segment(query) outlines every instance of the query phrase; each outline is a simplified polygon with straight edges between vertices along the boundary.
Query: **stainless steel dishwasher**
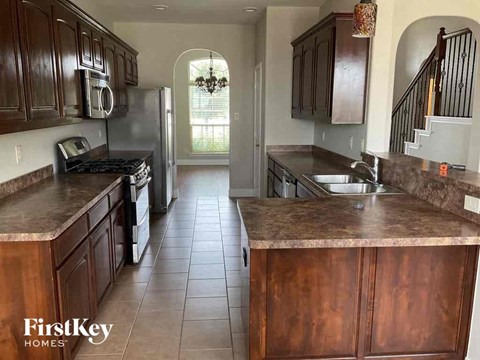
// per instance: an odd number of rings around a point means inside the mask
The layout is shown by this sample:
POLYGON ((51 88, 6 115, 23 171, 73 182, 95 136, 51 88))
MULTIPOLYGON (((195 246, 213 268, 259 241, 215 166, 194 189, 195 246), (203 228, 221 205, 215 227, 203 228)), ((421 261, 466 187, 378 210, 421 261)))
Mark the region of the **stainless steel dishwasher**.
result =
POLYGON ((282 198, 296 198, 296 178, 288 172, 285 170, 283 170, 282 183, 282 198))

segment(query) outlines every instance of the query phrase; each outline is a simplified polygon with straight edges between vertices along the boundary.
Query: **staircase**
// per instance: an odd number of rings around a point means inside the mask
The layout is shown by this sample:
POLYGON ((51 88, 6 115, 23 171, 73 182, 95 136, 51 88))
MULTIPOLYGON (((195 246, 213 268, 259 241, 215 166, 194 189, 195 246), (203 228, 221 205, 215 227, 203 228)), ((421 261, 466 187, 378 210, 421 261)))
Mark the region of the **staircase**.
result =
POLYGON ((429 117, 458 118, 472 118, 472 113, 475 83, 476 51, 477 43, 470 29, 464 29, 447 34, 442 27, 437 37, 437 44, 425 61, 417 74, 394 109, 392 116, 392 123, 390 143, 390 152, 408 153, 415 150, 415 146, 422 146, 419 142, 420 136, 424 136, 432 131, 426 128, 436 122, 429 117))
POLYGON ((472 118, 460 117, 450 117, 428 116, 427 115, 425 129, 414 129, 414 142, 405 142, 405 154, 438 162, 447 162, 453 164, 467 164, 469 146, 469 142, 464 139, 469 139, 471 130, 472 118))

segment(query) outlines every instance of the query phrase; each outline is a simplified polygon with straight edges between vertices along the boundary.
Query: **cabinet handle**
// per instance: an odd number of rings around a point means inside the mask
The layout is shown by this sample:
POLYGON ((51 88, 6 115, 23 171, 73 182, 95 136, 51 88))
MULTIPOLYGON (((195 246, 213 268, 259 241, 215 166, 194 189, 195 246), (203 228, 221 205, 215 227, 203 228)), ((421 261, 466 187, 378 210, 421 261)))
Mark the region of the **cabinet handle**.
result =
POLYGON ((248 260, 247 251, 245 247, 243 249, 242 247, 243 257, 244 267, 247 267, 248 263, 248 260))

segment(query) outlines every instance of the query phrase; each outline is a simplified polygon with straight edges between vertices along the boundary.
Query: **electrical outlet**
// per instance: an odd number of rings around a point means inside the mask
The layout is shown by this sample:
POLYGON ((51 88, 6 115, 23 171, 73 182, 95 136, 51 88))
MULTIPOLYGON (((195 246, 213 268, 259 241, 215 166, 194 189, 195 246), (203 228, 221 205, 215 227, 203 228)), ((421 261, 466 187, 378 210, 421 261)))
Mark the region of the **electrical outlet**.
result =
POLYGON ((349 140, 349 147, 352 151, 353 149, 354 138, 352 135, 349 140))
POLYGON ((480 214, 480 199, 478 198, 466 195, 465 197, 464 208, 465 210, 470 211, 475 213, 480 214))
POLYGON ((16 145, 15 148, 16 163, 19 164, 21 163, 23 159, 23 155, 22 146, 20 145, 16 145))
POLYGON ((326 135, 325 131, 323 131, 322 136, 322 141, 325 142, 326 135))

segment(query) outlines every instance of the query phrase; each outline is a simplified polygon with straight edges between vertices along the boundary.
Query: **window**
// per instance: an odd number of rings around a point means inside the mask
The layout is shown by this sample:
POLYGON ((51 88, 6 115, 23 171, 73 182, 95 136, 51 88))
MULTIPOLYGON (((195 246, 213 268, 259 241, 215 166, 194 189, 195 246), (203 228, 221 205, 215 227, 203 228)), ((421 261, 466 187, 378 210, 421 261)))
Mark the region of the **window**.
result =
MULTIPOLYGON (((229 87, 224 88, 221 92, 211 95, 196 87, 195 79, 200 76, 206 77, 209 71, 210 63, 210 59, 198 59, 190 62, 189 69, 189 98, 190 118, 192 149, 192 153, 197 154, 229 154, 230 138, 229 140, 230 108, 229 104, 230 94, 229 87)), ((214 71, 217 78, 225 76, 229 80, 229 71, 226 61, 222 59, 214 59, 214 71)))

